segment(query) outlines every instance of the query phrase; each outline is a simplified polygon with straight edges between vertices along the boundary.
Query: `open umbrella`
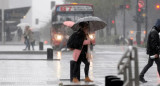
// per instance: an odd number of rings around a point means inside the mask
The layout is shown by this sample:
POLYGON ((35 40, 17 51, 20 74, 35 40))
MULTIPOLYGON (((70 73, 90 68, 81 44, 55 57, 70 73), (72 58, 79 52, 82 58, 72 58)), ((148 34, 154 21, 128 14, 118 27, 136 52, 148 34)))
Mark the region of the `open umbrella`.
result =
POLYGON ((27 23, 20 23, 16 26, 19 27, 31 26, 27 23))
POLYGON ((62 23, 64 24, 64 25, 68 27, 72 27, 75 23, 72 21, 66 21, 62 23))
POLYGON ((21 31, 24 31, 26 26, 30 26, 29 23, 21 23, 17 24, 17 27, 19 27, 23 30, 21 31))
POLYGON ((90 30, 91 31, 95 31, 101 29, 103 29, 106 25, 106 23, 104 21, 97 17, 91 16, 87 16, 89 17, 84 17, 77 20, 75 24, 71 27, 74 31, 76 31, 80 28, 79 23, 84 22, 89 22, 90 30))

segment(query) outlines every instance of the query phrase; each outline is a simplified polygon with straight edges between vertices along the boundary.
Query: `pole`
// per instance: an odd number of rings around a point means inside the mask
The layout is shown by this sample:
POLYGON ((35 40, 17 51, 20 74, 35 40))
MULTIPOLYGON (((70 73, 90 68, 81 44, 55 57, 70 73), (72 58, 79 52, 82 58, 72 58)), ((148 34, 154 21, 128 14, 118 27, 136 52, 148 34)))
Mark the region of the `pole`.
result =
POLYGON ((125 42, 125 31, 126 33, 125 29, 126 31, 125 22, 125 0, 124 1, 124 6, 123 4, 124 13, 123 26, 123 37, 124 35, 123 45, 125 42))
MULTIPOLYGON (((114 7, 113 5, 114 9, 113 8, 114 12, 113 10, 114 14, 114 21, 117 21, 115 19, 115 14, 116 14, 115 12, 116 8, 115 7, 116 3, 115 5, 116 1, 115 3, 116 0, 114 0, 114 7)), ((115 31, 114 35, 118 35, 117 34, 116 22, 115 22, 114 27, 115 31)))
POLYGON ((2 7, 2 44, 5 44, 4 33, 4 9, 2 7))
POLYGON ((4 23, 4 11, 6 4, 7 2, 8 4, 8 0, 1 0, 1 4, 2 14, 2 28, 1 26, 2 30, 2 33, 1 31, 2 35, 2 44, 5 44, 5 35, 4 26, 5 28, 4 23))
POLYGON ((148 29, 148 0, 146 0, 146 10, 145 8, 146 14, 145 27, 146 34, 145 35, 145 41, 144 39, 145 43, 147 41, 148 29))
POLYGON ((137 0, 136 13, 137 17, 136 22, 137 20, 137 30, 136 37, 137 45, 140 45, 141 43, 141 22, 140 18, 141 14, 142 13, 138 12, 138 4, 139 0, 137 0))

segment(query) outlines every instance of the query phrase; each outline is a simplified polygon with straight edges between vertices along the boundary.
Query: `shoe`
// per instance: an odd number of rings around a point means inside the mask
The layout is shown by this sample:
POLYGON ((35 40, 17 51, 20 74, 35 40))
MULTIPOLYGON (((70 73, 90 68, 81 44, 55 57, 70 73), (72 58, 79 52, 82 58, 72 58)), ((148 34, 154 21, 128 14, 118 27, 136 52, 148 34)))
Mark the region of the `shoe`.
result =
POLYGON ((145 78, 140 76, 139 79, 139 81, 143 83, 147 83, 148 82, 144 79, 145 78))
POLYGON ((79 83, 79 80, 77 78, 73 78, 72 82, 75 83, 79 83))
POLYGON ((85 82, 93 82, 89 77, 85 77, 85 82))

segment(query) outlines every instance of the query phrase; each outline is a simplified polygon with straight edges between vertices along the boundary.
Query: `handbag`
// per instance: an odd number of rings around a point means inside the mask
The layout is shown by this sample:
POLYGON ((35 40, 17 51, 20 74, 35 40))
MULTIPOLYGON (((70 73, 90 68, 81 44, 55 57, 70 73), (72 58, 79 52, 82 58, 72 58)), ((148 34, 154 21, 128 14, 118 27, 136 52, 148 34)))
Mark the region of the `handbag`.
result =
POLYGON ((73 57, 74 61, 78 62, 77 61, 80 55, 81 51, 82 50, 76 49, 74 49, 73 52, 73 57))

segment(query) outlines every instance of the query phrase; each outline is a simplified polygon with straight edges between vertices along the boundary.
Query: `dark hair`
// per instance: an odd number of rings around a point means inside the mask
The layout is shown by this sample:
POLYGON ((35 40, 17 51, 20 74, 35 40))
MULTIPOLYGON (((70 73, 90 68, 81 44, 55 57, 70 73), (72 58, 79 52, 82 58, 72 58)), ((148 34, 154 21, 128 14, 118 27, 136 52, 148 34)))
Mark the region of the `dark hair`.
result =
POLYGON ((89 23, 87 22, 80 22, 79 25, 81 28, 85 28, 84 27, 89 25, 89 23))

